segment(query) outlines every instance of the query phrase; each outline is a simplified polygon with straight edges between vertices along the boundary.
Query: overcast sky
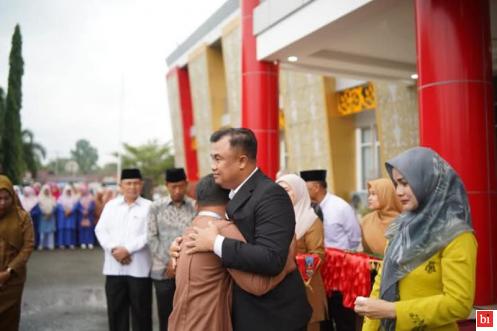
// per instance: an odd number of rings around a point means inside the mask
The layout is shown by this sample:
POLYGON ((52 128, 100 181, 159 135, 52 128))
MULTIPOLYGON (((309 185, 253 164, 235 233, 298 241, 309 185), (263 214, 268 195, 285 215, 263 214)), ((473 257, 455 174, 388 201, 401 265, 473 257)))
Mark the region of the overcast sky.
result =
POLYGON ((167 69, 165 58, 217 9, 223 4, 226 0, 183 0, 179 1, 161 0, 0 0, 0 85, 6 91, 11 37, 16 23, 20 23, 23 40, 23 56, 25 63, 25 73, 23 77, 23 107, 21 111, 23 127, 33 131, 37 141, 47 148, 49 160, 56 156, 67 157, 78 139, 85 138, 99 150, 99 164, 114 161, 110 154, 119 147, 119 112, 122 111, 122 141, 136 145, 154 139, 164 142, 172 140, 165 79, 167 69))

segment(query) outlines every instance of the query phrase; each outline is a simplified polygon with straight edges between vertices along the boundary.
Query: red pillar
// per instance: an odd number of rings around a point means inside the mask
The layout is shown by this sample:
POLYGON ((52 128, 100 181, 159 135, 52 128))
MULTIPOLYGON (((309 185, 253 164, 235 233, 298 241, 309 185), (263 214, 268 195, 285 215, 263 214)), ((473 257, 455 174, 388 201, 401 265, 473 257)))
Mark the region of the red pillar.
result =
POLYGON ((258 166, 265 174, 274 179, 279 167, 279 151, 278 92, 278 66, 272 63, 263 61, 257 61, 256 54, 256 41, 253 31, 253 10, 259 4, 259 0, 241 0, 242 28, 242 126, 253 130, 258 140, 258 166))
POLYGON ((420 129, 421 145, 431 147, 445 158, 461 176, 467 190, 471 207, 472 219, 478 243, 476 294, 476 305, 497 304, 497 186, 495 156, 495 139, 493 125, 490 36, 489 0, 415 0, 416 16, 416 28, 420 129))
POLYGON ((194 182, 198 180, 198 165, 197 156, 192 137, 191 136, 191 129, 194 125, 193 120, 193 109, 192 104, 188 71, 186 67, 184 68, 173 68, 168 75, 171 74, 176 74, 178 83, 179 96, 182 125, 184 149, 186 168, 185 170, 189 181, 194 182))

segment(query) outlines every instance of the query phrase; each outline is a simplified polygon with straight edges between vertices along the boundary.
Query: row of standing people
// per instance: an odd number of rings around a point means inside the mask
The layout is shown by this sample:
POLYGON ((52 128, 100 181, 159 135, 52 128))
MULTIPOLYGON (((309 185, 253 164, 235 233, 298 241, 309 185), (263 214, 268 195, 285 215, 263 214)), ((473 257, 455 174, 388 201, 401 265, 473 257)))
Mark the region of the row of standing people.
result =
MULTIPOLYGON (((462 181, 448 163, 432 150, 425 148, 412 148, 386 163, 386 167, 390 178, 381 178, 368 182, 368 205, 370 212, 359 220, 362 250, 384 260, 379 273, 373 272, 373 288, 369 299, 361 298, 356 302, 354 310, 342 306, 341 292, 334 291, 328 299, 329 321, 326 330, 354 330, 358 328, 356 313, 365 317, 362 330, 424 329, 439 328, 445 330, 457 329, 456 321, 468 318, 474 298, 476 253, 477 245, 471 224, 469 205, 462 181), (430 307, 433 302, 437 308, 430 307)), ((353 250, 357 245, 357 229, 351 209, 344 201, 330 193, 326 193, 326 172, 322 170, 300 172, 301 176, 306 179, 312 201, 323 216, 325 247, 353 250), (339 234, 342 230, 346 231, 336 238, 355 238, 352 243, 333 241, 332 237, 339 234), (331 204, 327 197, 333 197, 331 204), (354 229, 347 231, 347 227, 354 229)))
MULTIPOLYGON (((152 276, 156 291, 161 330, 188 330, 179 326, 168 325, 169 312, 160 305, 164 303, 174 309, 175 289, 177 283, 174 278, 173 263, 168 254, 168 249, 172 241, 191 225, 196 213, 192 200, 185 197, 187 182, 183 169, 171 169, 166 172, 166 181, 171 196, 153 203, 139 196, 143 183, 138 169, 123 169, 120 184, 123 196, 108 203, 95 230, 98 239, 105 252, 103 272, 106 277, 105 283, 110 330, 128 330, 131 321, 134 330, 151 330, 151 308, 152 276)), ((209 255, 223 260, 223 270, 229 269, 269 276, 282 272, 287 262, 292 239, 295 235, 295 213, 288 195, 283 189, 264 175, 256 166, 256 139, 252 131, 245 129, 231 129, 218 131, 211 138, 212 145, 216 148, 214 164, 218 167, 211 177, 226 193, 226 200, 231 199, 226 208, 226 214, 220 213, 212 220, 227 219, 234 220, 244 240, 227 237, 220 238, 222 253, 212 253, 212 246, 209 255), (229 171, 221 160, 231 159, 228 154, 239 152, 228 144, 232 137, 241 140, 249 156, 244 158, 244 166, 235 172, 229 171)), ((252 295, 233 284, 232 291, 224 294, 227 310, 216 310, 218 302, 207 302, 202 306, 191 304, 188 310, 208 323, 206 316, 229 317, 230 321, 223 330, 305 330, 312 314, 312 309, 306 297, 305 285, 297 269, 294 267, 286 272, 272 290, 261 296, 252 295)), ((208 284, 208 277, 202 277, 205 281, 204 286, 208 284)), ((204 324, 196 324, 200 330, 204 324)), ((187 282, 190 277, 181 278, 187 282)), ((200 252, 205 248, 196 247, 200 252)))
MULTIPOLYGON (((301 172, 302 178, 296 175, 288 175, 278 178, 277 183, 286 190, 293 204, 296 224, 295 229, 298 252, 305 254, 316 254, 323 260, 325 247, 332 247, 355 250, 361 245, 361 230, 354 211, 347 202, 327 191, 326 170, 313 170, 301 172), (322 221, 317 215, 311 207, 311 200, 321 206, 322 221)), ((182 234, 183 230, 189 226, 196 213, 192 200, 185 196, 187 183, 183 169, 169 169, 166 173, 166 183, 170 196, 152 203, 148 212, 147 243, 153 258, 150 275, 155 289, 161 330, 168 330, 168 318, 173 309, 173 302, 176 286, 175 273, 168 268, 168 255, 167 250, 174 238, 182 234)), ((341 295, 338 291, 327 300, 324 290, 323 282, 318 272, 306 289, 307 298, 313 308, 313 312, 307 330, 319 330, 322 323, 324 328, 343 330, 353 330, 355 321, 355 316, 353 310, 343 307, 341 295)), ((147 273, 145 269, 131 271, 129 266, 117 263, 114 258, 108 258, 103 271, 108 275, 120 273, 121 268, 127 268, 130 273, 144 277, 147 273)), ((115 242, 110 232, 106 235, 103 230, 96 229, 105 242, 115 242)), ((112 278, 108 278, 107 284, 112 284, 112 278)), ((122 314, 116 314, 120 316, 127 316, 122 314)))
MULTIPOLYGON (((130 307, 134 329, 150 329, 152 283, 149 278, 150 270, 158 276, 154 281, 157 297, 170 303, 176 301, 172 262, 180 255, 180 270, 186 254, 208 252, 220 258, 223 267, 273 276, 283 272, 291 238, 297 230, 305 237, 310 230, 319 227, 315 214, 302 218, 295 202, 292 211, 288 210, 291 195, 275 188, 273 183, 256 167, 255 158, 257 147, 253 133, 246 129, 227 129, 213 134, 211 141, 212 170, 215 183, 230 191, 225 215, 238 227, 246 242, 223 236, 216 226, 196 229, 179 248, 179 254, 174 248, 171 260, 166 253, 173 236, 181 234, 191 218, 177 224, 183 209, 193 210, 186 199, 176 200, 172 190, 170 199, 152 203, 139 197, 141 175, 135 173, 129 182, 122 181, 124 198, 115 200, 108 210, 107 224, 99 223, 96 232, 106 253, 104 266, 110 329, 127 330, 130 307), (166 293, 159 290, 158 281, 167 281, 166 293), (133 199, 125 198, 131 194, 133 199)), ((367 317, 363 328, 371 329, 420 328, 441 326, 452 330, 457 319, 464 318, 474 296, 474 267, 476 248, 465 191, 460 180, 447 163, 431 150, 419 148, 411 150, 388 163, 387 168, 402 206, 402 214, 389 214, 391 225, 383 224, 386 231, 380 228, 375 237, 366 230, 375 222, 384 220, 379 213, 364 220, 362 235, 355 213, 345 201, 327 192, 325 171, 301 172, 311 201, 318 204, 323 215, 323 234, 316 236, 323 238, 324 246, 356 250, 364 237, 365 246, 373 249, 379 239, 381 246, 386 245, 383 275, 377 277, 371 298, 356 302, 355 312, 367 317), (428 311, 425 306, 431 300, 439 301, 439 308, 428 311), (454 293, 444 293, 441 288, 455 285, 454 293), (452 274, 440 273, 442 266, 449 266, 452 274), (454 295, 464 296, 464 302, 452 300, 454 295), (469 277, 462 278, 455 268, 463 270, 469 277), (465 256, 457 261, 451 258, 452 254, 465 256), (410 288, 418 278, 417 292, 410 288), (444 236, 430 230, 430 226, 440 230, 444 236), (429 274, 431 280, 425 281, 423 271, 429 274), (424 249, 417 252, 412 242, 424 249), (434 214, 427 211, 427 206, 438 212, 434 214), (409 313, 414 308, 416 315, 409 313)), ((234 281, 228 330, 301 330, 316 328, 313 324, 323 319, 321 312, 327 302, 320 296, 321 305, 310 308, 302 281, 295 271, 286 273, 283 281, 262 297, 252 295, 234 281)), ((351 321, 343 309, 339 293, 333 293, 328 300, 329 329, 354 329, 355 319, 351 310, 351 321)), ((205 307, 191 304, 189 309, 205 317, 205 307)), ((159 301, 159 318, 167 320, 169 314, 159 301)), ((293 179, 279 180, 288 184, 293 179)), ((304 215, 309 212, 304 203, 304 215)))
POLYGON ((28 186, 23 189, 23 193, 20 198, 22 206, 30 215, 32 219, 35 233, 35 245, 39 250, 46 249, 52 250, 57 247, 61 249, 68 248, 74 249, 77 245, 84 249, 88 248, 92 250, 95 244, 94 228, 105 203, 111 199, 113 194, 111 190, 100 192, 95 199, 93 195, 86 184, 79 185, 77 190, 70 185, 66 185, 61 193, 53 189, 55 185, 45 184, 40 189, 38 195, 35 188, 28 186))
MULTIPOLYGON (((477 245, 472 226, 467 197, 461 179, 448 163, 432 150, 425 148, 412 148, 386 163, 389 179, 381 178, 368 183, 368 203, 371 211, 358 222, 351 207, 344 201, 326 190, 326 172, 322 170, 304 171, 300 176, 306 181, 311 200, 320 207, 323 218, 324 247, 356 250, 361 242, 365 251, 385 258, 384 266, 376 277, 370 299, 357 300, 354 312, 366 317, 363 326, 364 330, 395 329, 457 329, 457 321, 468 318, 474 299, 476 251, 477 245), (436 302, 436 308, 430 307, 430 302, 436 302)), ((334 292, 328 300, 329 324, 321 326, 327 330, 356 330, 356 318, 353 310, 344 308, 340 293, 334 292)), ((296 234, 307 228, 303 237, 307 243, 313 237, 318 239, 319 226, 312 214, 306 218, 295 208, 296 234)), ((322 297, 319 292, 319 277, 316 277, 312 293, 308 297, 314 312, 307 329, 317 328, 315 322, 322 318, 322 297)), ((284 185, 292 181, 292 177, 284 176, 277 180, 287 191, 295 204, 298 179, 294 175, 293 185, 284 185)))

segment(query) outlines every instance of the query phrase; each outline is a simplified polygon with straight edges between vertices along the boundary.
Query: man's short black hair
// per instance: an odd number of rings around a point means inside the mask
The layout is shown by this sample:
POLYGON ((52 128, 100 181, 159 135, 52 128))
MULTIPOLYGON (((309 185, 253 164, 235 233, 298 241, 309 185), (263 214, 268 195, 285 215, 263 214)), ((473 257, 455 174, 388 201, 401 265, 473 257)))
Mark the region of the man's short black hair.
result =
POLYGON ((231 128, 229 127, 220 129, 212 134, 210 138, 210 142, 213 143, 217 142, 221 139, 226 136, 230 136, 230 147, 239 149, 244 154, 251 160, 255 161, 257 156, 257 140, 252 130, 245 128, 231 128))
POLYGON ((213 206, 226 205, 229 201, 229 194, 230 190, 225 189, 215 183, 214 176, 210 174, 200 179, 196 186, 196 201, 199 206, 213 206))

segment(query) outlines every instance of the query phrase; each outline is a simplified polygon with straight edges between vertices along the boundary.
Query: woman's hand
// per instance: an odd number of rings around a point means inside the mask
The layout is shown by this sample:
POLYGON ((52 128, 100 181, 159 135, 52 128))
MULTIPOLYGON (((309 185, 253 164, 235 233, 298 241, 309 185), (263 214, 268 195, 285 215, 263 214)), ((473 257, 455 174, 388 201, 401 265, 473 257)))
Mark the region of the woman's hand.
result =
POLYGON ((5 270, 0 272, 0 287, 1 287, 9 280, 11 275, 10 272, 9 272, 5 270))
POLYGON ((368 298, 362 297, 357 297, 355 302, 355 306, 354 308, 355 312, 362 316, 365 316, 372 319, 396 319, 395 303, 379 299, 368 298))

